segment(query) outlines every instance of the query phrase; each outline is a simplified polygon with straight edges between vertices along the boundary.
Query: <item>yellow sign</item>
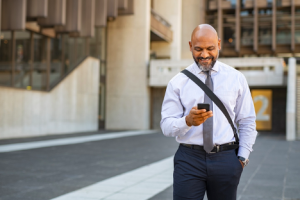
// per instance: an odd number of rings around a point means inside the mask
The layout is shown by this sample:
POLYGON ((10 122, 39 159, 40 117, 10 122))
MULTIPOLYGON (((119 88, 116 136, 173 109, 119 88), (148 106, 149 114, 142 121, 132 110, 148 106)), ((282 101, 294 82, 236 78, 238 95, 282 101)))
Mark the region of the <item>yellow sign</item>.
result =
POLYGON ((272 90, 266 89, 254 89, 251 91, 255 109, 256 115, 256 122, 257 130, 272 130, 272 90))

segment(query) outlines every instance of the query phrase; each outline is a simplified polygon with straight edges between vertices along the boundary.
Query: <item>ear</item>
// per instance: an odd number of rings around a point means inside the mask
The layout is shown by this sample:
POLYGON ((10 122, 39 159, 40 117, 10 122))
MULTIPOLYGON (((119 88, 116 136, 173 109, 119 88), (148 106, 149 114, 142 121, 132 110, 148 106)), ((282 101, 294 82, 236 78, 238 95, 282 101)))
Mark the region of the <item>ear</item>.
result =
POLYGON ((218 42, 218 49, 221 50, 221 39, 219 37, 218 42))
POLYGON ((189 41, 190 50, 192 53, 192 45, 191 41, 189 41))

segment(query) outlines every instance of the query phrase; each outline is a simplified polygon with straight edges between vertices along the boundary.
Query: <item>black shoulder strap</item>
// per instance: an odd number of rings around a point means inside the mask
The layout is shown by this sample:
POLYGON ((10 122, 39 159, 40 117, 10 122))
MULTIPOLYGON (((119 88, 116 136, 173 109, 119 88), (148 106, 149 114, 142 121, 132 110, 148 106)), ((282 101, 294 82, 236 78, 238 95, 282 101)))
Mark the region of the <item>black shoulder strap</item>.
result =
POLYGON ((239 140, 236 129, 231 118, 230 117, 228 112, 224 105, 220 100, 205 84, 198 78, 192 73, 189 71, 185 69, 184 70, 180 72, 183 73, 199 86, 208 96, 219 108, 223 113, 227 119, 233 130, 234 136, 237 143, 239 143, 239 140))

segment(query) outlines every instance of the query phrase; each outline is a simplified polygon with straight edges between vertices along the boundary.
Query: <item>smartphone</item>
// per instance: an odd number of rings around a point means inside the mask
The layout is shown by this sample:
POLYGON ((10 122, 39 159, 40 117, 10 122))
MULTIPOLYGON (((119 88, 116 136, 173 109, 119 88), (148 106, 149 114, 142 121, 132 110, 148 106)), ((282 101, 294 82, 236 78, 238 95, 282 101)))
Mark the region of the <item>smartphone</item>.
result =
POLYGON ((206 109, 206 111, 210 111, 210 104, 200 103, 197 104, 197 108, 198 110, 202 109, 206 109))

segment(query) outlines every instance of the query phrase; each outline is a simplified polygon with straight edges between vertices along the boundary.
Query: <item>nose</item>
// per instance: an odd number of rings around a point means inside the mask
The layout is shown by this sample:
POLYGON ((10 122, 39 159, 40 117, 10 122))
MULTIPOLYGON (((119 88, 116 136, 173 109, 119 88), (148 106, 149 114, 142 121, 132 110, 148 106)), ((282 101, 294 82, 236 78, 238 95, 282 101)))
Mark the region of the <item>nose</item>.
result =
POLYGON ((209 56, 208 52, 204 49, 201 53, 201 55, 200 56, 204 58, 209 57, 209 56))

